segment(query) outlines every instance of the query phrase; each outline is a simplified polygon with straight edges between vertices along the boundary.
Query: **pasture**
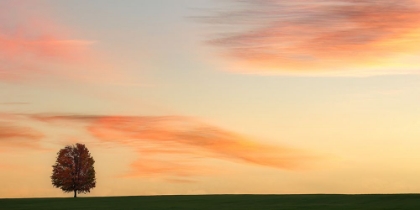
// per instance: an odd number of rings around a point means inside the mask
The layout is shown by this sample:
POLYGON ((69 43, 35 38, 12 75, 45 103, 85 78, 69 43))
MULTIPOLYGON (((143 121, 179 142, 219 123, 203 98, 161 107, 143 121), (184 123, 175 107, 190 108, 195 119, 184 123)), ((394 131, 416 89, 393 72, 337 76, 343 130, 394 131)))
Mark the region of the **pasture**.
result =
POLYGON ((104 197, 58 198, 36 198, 14 199, 0 199, 0 210, 24 210, 28 209, 59 210, 69 209, 86 210, 90 209, 99 210, 111 210, 152 209, 156 210, 171 209, 196 209, 208 210, 212 209, 223 210, 233 210, 237 209, 256 210, 269 210, 271 209, 280 210, 373 210, 420 209, 420 195, 416 194, 391 194, 387 195, 189 195, 167 196, 147 196, 125 197, 104 197))

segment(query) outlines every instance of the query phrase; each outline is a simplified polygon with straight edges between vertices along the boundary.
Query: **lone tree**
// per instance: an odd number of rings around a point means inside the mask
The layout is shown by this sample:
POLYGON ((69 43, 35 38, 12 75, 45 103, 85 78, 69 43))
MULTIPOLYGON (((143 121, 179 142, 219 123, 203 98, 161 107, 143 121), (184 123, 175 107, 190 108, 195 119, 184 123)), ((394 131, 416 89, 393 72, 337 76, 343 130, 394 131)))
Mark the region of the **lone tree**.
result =
POLYGON ((96 186, 95 170, 93 165, 95 161, 91 156, 88 149, 82 144, 77 143, 76 145, 71 146, 67 146, 59 151, 56 162, 53 166, 53 172, 51 177, 53 186, 61 189, 65 192, 74 192, 74 197, 77 198, 77 193, 87 193, 96 186))

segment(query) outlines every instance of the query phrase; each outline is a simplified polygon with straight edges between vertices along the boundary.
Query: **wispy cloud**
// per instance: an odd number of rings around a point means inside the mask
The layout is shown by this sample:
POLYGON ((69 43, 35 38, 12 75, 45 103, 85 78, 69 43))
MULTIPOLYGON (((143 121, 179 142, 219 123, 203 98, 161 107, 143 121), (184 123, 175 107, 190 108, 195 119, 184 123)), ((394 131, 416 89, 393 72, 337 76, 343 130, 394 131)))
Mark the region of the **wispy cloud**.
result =
POLYGON ((0 151, 6 151, 11 148, 22 148, 37 149, 41 149, 40 140, 45 136, 41 132, 29 127, 16 125, 12 123, 0 122, 0 144, 1 146, 0 151))
POLYGON ((5 59, 9 59, 16 60, 24 58, 33 57, 39 59, 56 60, 70 62, 78 59, 82 59, 85 48, 94 42, 90 41, 65 39, 54 36, 45 32, 39 35, 31 36, 32 31, 24 31, 28 29, 20 29, 20 31, 15 34, 5 33, 3 32, 0 37, 0 44, 2 53, 5 59))
POLYGON ((68 30, 62 25, 55 23, 52 18, 47 15, 47 7, 38 6, 43 4, 38 1, 10 1, 8 0, 0 2, 0 81, 19 81, 24 79, 29 80, 38 75, 48 74, 48 65, 55 64, 80 62, 88 57, 88 48, 93 42, 88 40, 78 39, 68 37, 68 30), (39 8, 43 8, 42 12, 39 8))
POLYGON ((131 171, 123 176, 129 177, 159 175, 174 177, 184 177, 212 173, 211 168, 203 166, 203 160, 208 159, 224 160, 283 169, 294 170, 304 168, 320 158, 306 151, 275 145, 268 145, 227 130, 201 122, 193 118, 178 116, 144 116, 140 117, 122 116, 98 116, 80 115, 66 116, 34 115, 33 118, 44 122, 54 123, 58 122, 84 124, 88 132, 101 141, 122 144, 138 150, 139 158, 131 164, 131 171))
POLYGON ((3 170, 14 170, 19 168, 14 165, 10 164, 8 164, 0 163, 0 169, 3 170))
MULTIPOLYGON (((159 158, 154 157, 152 158, 140 158, 135 161, 131 164, 131 168, 129 172, 121 176, 125 178, 152 177, 165 177, 169 181, 174 182, 178 182, 182 180, 182 182, 194 182, 193 177, 210 175, 215 173, 214 168, 213 170, 202 165, 200 165, 199 161, 195 161, 192 163, 188 163, 185 159, 187 158, 180 159, 177 157, 171 159, 167 158, 163 158, 163 160, 159 160, 159 158)), ((139 153, 139 157, 146 154, 139 153)))
POLYGON ((92 83, 114 83, 118 82, 122 83, 126 78, 120 72, 116 72, 110 62, 103 60, 101 54, 93 50, 92 47, 96 42, 95 40, 88 40, 74 35, 75 33, 70 28, 63 24, 59 23, 58 18, 53 17, 49 7, 46 2, 36 1, 18 1, 6 0, 0 2, 0 82, 35 82, 47 78, 58 78, 72 81, 92 83))
POLYGON ((342 73, 346 74, 355 69, 374 74, 418 72, 419 65, 416 61, 420 55, 420 48, 418 44, 420 40, 420 2, 416 0, 388 0, 384 1, 372 0, 299 0, 295 1, 273 0, 230 0, 231 6, 216 11, 213 15, 199 19, 220 28, 219 35, 210 39, 209 43, 222 49, 225 55, 234 60, 237 70, 248 73, 313 74, 326 73, 342 73))

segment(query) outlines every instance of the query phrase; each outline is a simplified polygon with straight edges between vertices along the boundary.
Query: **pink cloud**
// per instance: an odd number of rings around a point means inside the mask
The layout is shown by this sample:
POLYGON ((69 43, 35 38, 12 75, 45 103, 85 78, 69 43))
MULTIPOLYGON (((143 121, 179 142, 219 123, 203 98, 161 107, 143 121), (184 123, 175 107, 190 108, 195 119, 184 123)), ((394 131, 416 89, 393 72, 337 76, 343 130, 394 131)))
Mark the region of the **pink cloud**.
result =
MULTIPOLYGON (((250 73, 270 73, 291 74, 350 71, 356 69, 365 69, 374 68, 377 74, 388 73, 387 65, 391 65, 397 73, 403 73, 411 70, 413 66, 408 68, 403 56, 420 56, 420 48, 417 44, 420 40, 420 4, 419 0, 381 1, 357 0, 331 0, 289 1, 275 0, 247 1, 231 0, 236 6, 222 10, 209 17, 200 19, 214 25, 223 25, 236 30, 230 32, 225 28, 220 32, 218 37, 214 37, 209 40, 210 44, 219 48, 242 71, 250 73)), ((409 63, 419 69, 417 63, 409 63)))
POLYGON ((125 81, 126 78, 120 72, 116 72, 108 60, 102 60, 100 53, 93 50, 92 45, 97 42, 93 40, 88 40, 74 36, 74 32, 66 25, 59 23, 59 18, 53 17, 50 7, 45 2, 35 1, 17 1, 5 0, 0 3, 0 82, 35 82, 50 78, 56 78, 78 82, 93 83, 116 83, 125 81))
POLYGON ((12 35, 0 34, 0 48, 3 55, 6 59, 14 59, 12 60, 22 59, 24 57, 32 56, 39 59, 58 60, 69 62, 77 60, 82 58, 87 47, 89 45, 93 43, 92 41, 78 40, 69 40, 63 39, 46 34, 41 36, 31 37, 26 37, 29 32, 26 31, 19 35, 12 35))
POLYGON ((68 38, 69 32, 65 27, 55 23, 52 18, 47 15, 49 12, 47 6, 37 1, 11 1, 7 0, 0 3, 0 74, 0 80, 5 81, 18 81, 24 79, 28 80, 38 75, 48 75, 49 71, 48 65, 55 64, 70 64, 76 62, 85 62, 89 54, 88 49, 93 42, 81 39, 68 38))

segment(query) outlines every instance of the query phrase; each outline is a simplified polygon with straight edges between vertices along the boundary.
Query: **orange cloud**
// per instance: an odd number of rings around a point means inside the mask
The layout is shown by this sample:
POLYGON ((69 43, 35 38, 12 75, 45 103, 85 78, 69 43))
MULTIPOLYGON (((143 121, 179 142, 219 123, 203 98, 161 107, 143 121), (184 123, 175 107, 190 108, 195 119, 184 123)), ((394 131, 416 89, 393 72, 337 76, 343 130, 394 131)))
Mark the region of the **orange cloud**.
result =
POLYGON ((0 163, 0 169, 3 170, 12 170, 17 169, 19 168, 15 166, 10 164, 6 164, 0 163))
POLYGON ((38 115, 33 118, 46 122, 66 122, 85 123, 87 131, 103 142, 111 142, 126 145, 137 150, 139 154, 139 159, 133 163, 131 171, 124 176, 131 177, 161 174, 176 177, 194 176, 204 174, 212 173, 211 167, 206 167, 203 160, 216 159, 228 160, 240 163, 245 163, 282 169, 296 170, 309 165, 313 161, 319 160, 319 157, 302 150, 279 146, 264 144, 235 133, 187 117, 175 116, 163 116, 159 117, 151 116, 138 117, 122 116, 85 116, 81 115, 71 116, 52 116, 38 115))
POLYGON ((348 72, 357 69, 363 69, 373 74, 389 73, 391 67, 394 73, 415 72, 420 67, 417 62, 409 62, 420 55, 420 48, 418 44, 420 40, 420 2, 416 0, 399 0, 381 1, 359 0, 331 0, 289 1, 275 0, 245 1, 231 0, 236 6, 217 13, 216 15, 202 19, 214 25, 226 25, 236 30, 231 32, 224 30, 218 37, 210 39, 209 43, 222 49, 224 54, 233 59, 235 64, 233 68, 240 68, 243 72, 254 73, 310 74, 326 72, 348 72))
POLYGON ((29 127, 21 126, 17 126, 10 123, 0 122, 0 143, 2 151, 6 151, 11 148, 24 148, 37 149, 41 149, 40 144, 39 146, 40 140, 45 136, 40 132, 35 130, 29 127))
MULTIPOLYGON (((168 159, 164 160, 160 160, 153 158, 139 158, 131 164, 131 171, 121 177, 127 178, 146 177, 154 177, 165 176, 169 180, 174 181, 173 179, 178 180, 181 176, 184 182, 193 182, 192 178, 193 176, 208 175, 214 172, 207 168, 201 166, 197 164, 195 165, 186 163, 177 159, 172 159, 172 161, 168 159), (177 176, 179 178, 173 178, 177 176)), ((145 154, 142 153, 138 156, 145 154)))

